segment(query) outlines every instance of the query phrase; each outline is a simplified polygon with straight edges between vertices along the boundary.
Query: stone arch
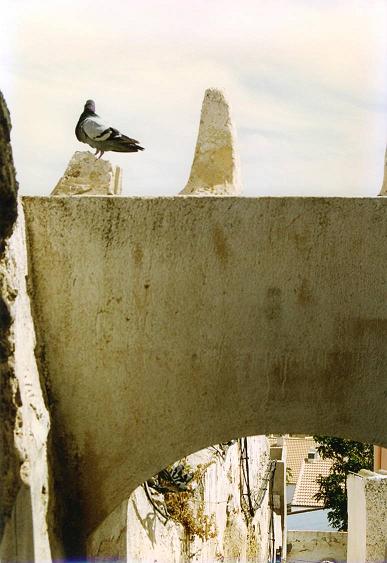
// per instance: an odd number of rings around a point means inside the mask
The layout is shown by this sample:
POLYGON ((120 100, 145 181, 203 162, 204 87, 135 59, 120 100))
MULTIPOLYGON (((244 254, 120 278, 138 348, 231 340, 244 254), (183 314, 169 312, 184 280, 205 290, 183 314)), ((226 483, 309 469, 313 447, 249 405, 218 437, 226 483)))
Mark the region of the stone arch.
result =
POLYGON ((70 481, 83 506, 86 529, 90 530, 138 485, 170 462, 208 445, 241 436, 277 432, 330 434, 387 446, 384 415, 386 350, 385 251, 381 231, 386 211, 384 199, 266 198, 89 198, 23 198, 32 266, 33 305, 52 406, 53 425, 72 472, 70 481))

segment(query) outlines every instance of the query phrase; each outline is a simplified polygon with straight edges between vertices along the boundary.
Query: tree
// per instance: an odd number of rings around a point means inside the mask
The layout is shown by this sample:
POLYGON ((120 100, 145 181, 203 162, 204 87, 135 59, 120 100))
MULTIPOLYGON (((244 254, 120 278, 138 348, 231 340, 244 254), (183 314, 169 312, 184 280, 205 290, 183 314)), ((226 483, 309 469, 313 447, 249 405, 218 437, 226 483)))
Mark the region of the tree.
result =
POLYGON ((320 476, 317 480, 319 487, 319 492, 314 496, 317 501, 323 500, 325 508, 329 509, 328 516, 328 521, 332 526, 340 531, 346 531, 348 522, 347 515, 347 498, 346 479, 349 472, 356 473, 362 468, 373 469, 373 445, 335 437, 323 436, 315 436, 313 437, 317 444, 317 450, 323 459, 329 459, 333 460, 333 464, 327 477, 320 476))

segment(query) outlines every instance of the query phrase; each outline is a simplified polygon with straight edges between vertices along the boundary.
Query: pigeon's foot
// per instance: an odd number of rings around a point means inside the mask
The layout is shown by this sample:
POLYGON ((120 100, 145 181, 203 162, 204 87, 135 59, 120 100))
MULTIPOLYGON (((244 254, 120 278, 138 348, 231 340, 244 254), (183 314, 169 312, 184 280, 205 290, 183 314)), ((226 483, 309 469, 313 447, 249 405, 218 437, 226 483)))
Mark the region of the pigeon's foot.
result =
POLYGON ((98 160, 99 159, 100 159, 104 153, 105 152, 100 149, 96 149, 96 152, 94 154, 95 158, 96 156, 98 160), (98 157, 97 156, 98 154, 99 153, 100 153, 98 157))

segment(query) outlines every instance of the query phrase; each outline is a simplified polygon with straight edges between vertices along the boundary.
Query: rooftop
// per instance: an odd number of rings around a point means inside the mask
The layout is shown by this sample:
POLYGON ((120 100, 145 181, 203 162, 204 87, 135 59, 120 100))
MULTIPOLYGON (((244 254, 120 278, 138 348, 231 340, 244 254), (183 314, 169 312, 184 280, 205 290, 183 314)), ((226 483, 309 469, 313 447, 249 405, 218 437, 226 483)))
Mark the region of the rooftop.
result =
POLYGON ((287 450, 287 466, 291 471, 288 477, 288 484, 296 484, 299 476, 302 463, 307 456, 309 451, 316 448, 316 443, 311 436, 302 437, 288 436, 284 436, 282 437, 269 437, 270 446, 275 446, 278 440, 282 440, 287 450))
POLYGON ((318 501, 313 497, 319 491, 319 486, 316 479, 320 476, 327 476, 333 463, 332 460, 327 460, 317 459, 309 462, 302 461, 299 475, 292 501, 292 506, 313 507, 323 507, 324 505, 323 501, 318 501))

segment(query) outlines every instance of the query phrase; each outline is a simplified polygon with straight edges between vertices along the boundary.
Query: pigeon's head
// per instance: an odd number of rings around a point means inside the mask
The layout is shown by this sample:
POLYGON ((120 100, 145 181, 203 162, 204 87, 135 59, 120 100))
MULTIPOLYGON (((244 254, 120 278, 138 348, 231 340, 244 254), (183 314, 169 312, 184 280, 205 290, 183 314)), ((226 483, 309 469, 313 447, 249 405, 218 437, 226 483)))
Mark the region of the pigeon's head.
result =
POLYGON ((88 111, 95 112, 95 102, 92 100, 90 99, 86 101, 84 108, 85 111, 88 111))

